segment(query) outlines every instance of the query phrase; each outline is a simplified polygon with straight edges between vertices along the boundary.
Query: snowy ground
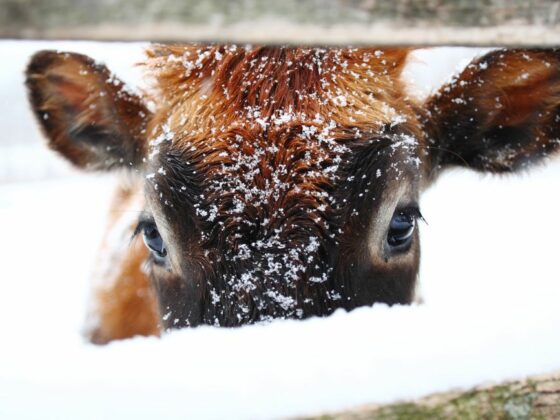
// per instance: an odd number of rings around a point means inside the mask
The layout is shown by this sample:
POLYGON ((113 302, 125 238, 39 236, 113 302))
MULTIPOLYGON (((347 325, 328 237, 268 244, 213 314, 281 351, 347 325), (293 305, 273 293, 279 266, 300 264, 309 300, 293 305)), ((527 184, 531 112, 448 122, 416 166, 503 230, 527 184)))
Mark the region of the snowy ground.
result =
MULTIPOLYGON (((139 81, 139 70, 129 66, 140 58, 141 45, 55 44, 1 42, 0 49, 5 64, 0 67, 0 116, 4 134, 0 139, 0 326, 3 336, 0 348, 0 419, 173 418, 264 418, 310 414, 362 404, 417 397, 428 393, 560 369, 560 279, 558 265, 560 160, 518 177, 485 177, 464 171, 448 173, 422 198, 422 211, 429 224, 422 227, 422 252, 421 285, 424 305, 387 308, 381 305, 303 322, 284 321, 233 330, 205 328, 175 332, 162 339, 139 338, 96 348, 83 342, 79 333, 83 319, 88 277, 101 231, 111 185, 110 179, 78 175, 42 147, 24 99, 21 72, 32 51, 46 47, 83 51, 105 62, 132 83, 139 81)), ((444 49, 423 55, 412 74, 421 87, 446 77, 459 61, 474 53, 463 49, 444 49)))

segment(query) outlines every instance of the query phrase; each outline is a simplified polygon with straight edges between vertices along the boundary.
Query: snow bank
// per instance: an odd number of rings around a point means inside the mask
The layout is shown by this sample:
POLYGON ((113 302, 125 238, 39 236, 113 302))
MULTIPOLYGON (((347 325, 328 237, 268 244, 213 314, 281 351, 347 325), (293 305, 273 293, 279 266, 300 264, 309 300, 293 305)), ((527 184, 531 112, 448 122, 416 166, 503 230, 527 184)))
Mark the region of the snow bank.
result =
MULTIPOLYGON (((560 211, 560 161, 518 177, 485 177, 464 171, 450 172, 423 197, 421 207, 428 224, 421 227, 422 247, 421 285, 423 305, 390 308, 380 305, 347 313, 340 311, 328 318, 303 321, 276 321, 269 325, 227 329, 207 327, 175 332, 161 339, 137 338, 98 348, 84 343, 79 334, 85 310, 87 278, 102 229, 111 186, 110 179, 74 175, 52 180, 0 184, 0 330, 4 333, 0 350, 0 418, 19 419, 81 418, 266 418, 318 413, 366 403, 387 402, 450 389, 560 369, 560 312, 557 307, 560 288, 557 263, 560 226, 555 220, 560 211)), ((26 130, 33 126, 26 112, 17 116, 26 130)), ((21 86, 12 92, 17 103, 23 100, 21 86)), ((2 69, 2 84, 6 74, 15 74, 20 68, 2 69)), ((448 49, 432 60, 447 61, 448 49)), ((35 44, 23 44, 20 51, 37 49, 35 44)), ((12 144, 27 132, 14 131, 12 144)), ((114 47, 98 46, 100 52, 109 53, 114 47)), ((8 44, 15 55, 21 44, 8 44)))

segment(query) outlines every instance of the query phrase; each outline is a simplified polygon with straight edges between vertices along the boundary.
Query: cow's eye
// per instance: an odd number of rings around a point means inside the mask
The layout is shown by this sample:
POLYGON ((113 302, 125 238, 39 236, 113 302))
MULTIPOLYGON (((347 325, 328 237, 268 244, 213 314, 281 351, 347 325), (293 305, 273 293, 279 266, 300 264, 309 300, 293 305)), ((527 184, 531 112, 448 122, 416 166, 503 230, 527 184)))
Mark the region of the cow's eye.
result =
POLYGON ((412 241, 417 219, 420 215, 418 209, 406 209, 404 210, 397 210, 394 214, 390 223, 387 239, 389 246, 396 251, 403 251, 409 248, 412 241))
POLYGON ((143 238, 146 245, 152 253, 156 262, 160 263, 164 261, 167 254, 166 248, 162 238, 154 222, 147 222, 142 224, 142 228, 143 238))

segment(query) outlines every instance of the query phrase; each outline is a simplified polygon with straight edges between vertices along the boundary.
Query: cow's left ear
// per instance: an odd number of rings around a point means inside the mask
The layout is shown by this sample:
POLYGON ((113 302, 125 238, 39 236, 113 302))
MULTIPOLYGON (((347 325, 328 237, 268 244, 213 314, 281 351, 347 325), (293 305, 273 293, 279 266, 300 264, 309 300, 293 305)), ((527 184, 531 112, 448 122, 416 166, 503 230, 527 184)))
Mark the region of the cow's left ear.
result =
POLYGON ((516 49, 494 51, 473 62, 456 78, 428 100, 426 104, 425 129, 428 136, 429 153, 434 173, 447 166, 466 166, 476 170, 495 172, 511 172, 525 168, 560 149, 560 50, 516 49))
POLYGON ((80 54, 49 51, 41 51, 33 56, 26 73, 26 83, 32 108, 49 141, 49 146, 58 152, 78 167, 85 169, 100 170, 139 165, 143 155, 146 122, 150 114, 140 97, 127 91, 124 84, 112 75, 110 71, 103 65, 95 63, 91 58, 80 54))

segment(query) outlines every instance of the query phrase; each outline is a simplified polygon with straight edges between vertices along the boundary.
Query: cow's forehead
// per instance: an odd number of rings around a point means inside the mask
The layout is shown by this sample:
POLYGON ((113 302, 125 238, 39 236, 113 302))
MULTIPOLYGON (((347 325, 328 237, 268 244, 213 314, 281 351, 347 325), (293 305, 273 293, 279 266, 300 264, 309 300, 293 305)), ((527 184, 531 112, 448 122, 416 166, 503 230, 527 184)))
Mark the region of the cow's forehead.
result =
MULTIPOLYGON (((150 158, 158 152, 160 143, 167 142, 184 151, 196 149, 200 154, 222 153, 226 142, 231 142, 231 138, 245 138, 247 143, 265 137, 271 147, 290 146, 274 140, 299 131, 299 136, 323 139, 371 139, 382 136, 386 131, 404 133, 422 142, 422 138, 413 110, 405 100, 399 76, 407 54, 406 49, 308 49, 275 47, 257 48, 230 46, 159 46, 150 51, 150 67, 155 73, 159 88, 158 110, 149 130, 150 158)), ((305 145, 312 150, 318 148, 311 141, 305 145)), ((403 139, 396 136, 394 141, 399 142, 403 139)))

